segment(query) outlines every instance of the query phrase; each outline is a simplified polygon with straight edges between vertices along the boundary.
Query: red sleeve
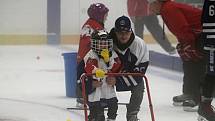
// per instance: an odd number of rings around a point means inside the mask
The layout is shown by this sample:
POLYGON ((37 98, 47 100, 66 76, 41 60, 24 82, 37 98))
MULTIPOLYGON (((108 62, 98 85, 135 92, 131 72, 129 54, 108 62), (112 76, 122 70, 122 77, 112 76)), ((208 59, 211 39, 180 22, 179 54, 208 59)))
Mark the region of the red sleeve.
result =
POLYGON ((79 63, 81 60, 82 60, 87 53, 87 51, 88 53, 91 48, 90 47, 91 42, 90 44, 91 40, 90 42, 90 36, 84 36, 80 38, 79 46, 78 53, 78 57, 77 58, 79 63))
POLYGON ((179 9, 175 8, 173 7, 175 6, 169 6, 164 9, 166 10, 161 11, 161 15, 166 24, 169 29, 177 38, 180 43, 185 43, 194 44, 195 42, 195 35, 189 25, 184 15, 179 9))
POLYGON ((85 71, 88 73, 92 73, 93 70, 98 67, 98 61, 95 59, 89 58, 85 64, 85 71))

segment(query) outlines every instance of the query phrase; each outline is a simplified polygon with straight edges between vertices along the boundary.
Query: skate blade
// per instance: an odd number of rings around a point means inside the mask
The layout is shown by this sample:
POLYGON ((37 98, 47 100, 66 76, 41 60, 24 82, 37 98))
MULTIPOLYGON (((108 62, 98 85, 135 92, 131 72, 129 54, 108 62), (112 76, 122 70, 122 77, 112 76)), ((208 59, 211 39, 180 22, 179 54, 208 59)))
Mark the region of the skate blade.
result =
POLYGON ((209 121, 207 119, 199 115, 198 117, 198 121, 209 121))
POLYGON ((173 106, 180 107, 178 106, 183 106, 183 102, 173 102, 173 106))
POLYGON ((197 112, 198 110, 198 106, 194 106, 196 107, 183 107, 183 110, 187 112, 197 112))

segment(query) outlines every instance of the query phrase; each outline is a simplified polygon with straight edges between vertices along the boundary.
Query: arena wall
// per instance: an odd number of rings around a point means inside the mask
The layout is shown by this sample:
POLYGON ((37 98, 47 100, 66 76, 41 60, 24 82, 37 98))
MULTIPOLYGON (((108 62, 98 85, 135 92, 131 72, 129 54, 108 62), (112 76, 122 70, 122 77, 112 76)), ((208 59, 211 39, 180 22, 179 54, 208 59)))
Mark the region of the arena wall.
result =
MULTIPOLYGON (((0 3, 0 41, 0 45, 15 44, 47 44, 46 30, 47 32, 47 1, 45 0, 1 0, 0 3)), ((127 9, 126 0, 68 0, 61 0, 61 37, 60 44, 79 44, 79 35, 81 27, 88 17, 87 14, 87 9, 91 3, 95 2, 99 2, 103 3, 108 6, 110 10, 108 18, 105 25, 108 31, 114 26, 114 22, 116 18, 122 15, 127 15, 127 9)), ((144 38, 147 43, 152 43, 154 42, 153 38, 150 34, 146 28, 144 38)), ((175 37, 170 33, 168 29, 165 28, 165 31, 172 42, 176 42, 175 37)), ((159 16, 160 23, 162 24, 162 20, 159 16)))

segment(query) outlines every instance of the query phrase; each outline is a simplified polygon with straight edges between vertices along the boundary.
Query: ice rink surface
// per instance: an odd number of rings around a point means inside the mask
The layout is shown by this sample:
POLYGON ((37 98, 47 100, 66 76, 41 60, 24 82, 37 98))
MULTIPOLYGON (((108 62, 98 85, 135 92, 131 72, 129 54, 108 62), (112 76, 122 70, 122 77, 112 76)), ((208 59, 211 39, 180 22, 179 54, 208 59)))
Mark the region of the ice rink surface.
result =
MULTIPOLYGON (((65 94, 65 84, 64 61, 62 53, 69 52, 77 50, 77 46, 49 46, 38 46, 0 46, 0 117, 0 121, 84 121, 84 115, 83 111, 69 111, 65 108, 71 107, 75 107, 75 99, 66 97, 65 94)), ((183 111, 182 107, 174 107, 172 104, 172 97, 181 93, 182 87, 182 73, 167 70, 151 66, 149 66, 146 75, 148 77, 156 121, 197 121, 197 112, 187 112, 183 111)), ((147 97, 145 92, 144 98, 139 115, 140 121, 151 121, 147 97)), ((125 106, 119 106, 117 121, 126 121, 125 118, 126 110, 125 106)), ((130 94, 128 91, 123 93, 118 93, 119 102, 128 102, 130 94)), ((150 46, 150 49, 156 49, 156 46, 150 46)))

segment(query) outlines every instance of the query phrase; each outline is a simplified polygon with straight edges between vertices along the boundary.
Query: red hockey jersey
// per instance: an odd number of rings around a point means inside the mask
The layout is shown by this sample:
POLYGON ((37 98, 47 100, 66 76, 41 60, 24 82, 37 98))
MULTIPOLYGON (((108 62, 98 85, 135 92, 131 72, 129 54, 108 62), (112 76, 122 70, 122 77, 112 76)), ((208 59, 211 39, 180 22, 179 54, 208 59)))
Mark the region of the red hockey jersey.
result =
POLYGON ((90 41, 91 35, 95 30, 99 30, 104 29, 104 25, 101 23, 100 23, 93 19, 88 19, 83 26, 80 34, 80 39, 78 53, 77 57, 77 61, 78 63, 82 60, 83 60, 84 57, 91 48, 90 47, 90 43, 91 45, 90 41))
MULTIPOLYGON (((112 50, 112 55, 108 64, 104 62, 104 60, 97 55, 94 51, 90 50, 86 55, 84 58, 85 66, 85 71, 88 73, 95 73, 95 70, 98 69, 102 69, 106 71, 107 72, 111 72, 116 73, 120 71, 121 67, 121 62, 117 54, 113 51, 112 50)), ((107 85, 106 81, 106 77, 105 78, 99 79, 98 80, 98 81, 102 81, 102 86, 97 88, 93 89, 92 85, 92 81, 90 84, 90 82, 86 83, 86 84, 87 89, 91 89, 86 91, 88 92, 92 92, 88 94, 88 101, 90 102, 94 102, 99 101, 102 99, 110 99, 116 97, 116 93, 114 87, 112 86, 107 85)), ((96 79, 98 78, 94 77, 92 78, 96 79)), ((87 81, 91 81, 93 80, 89 80, 87 81)))
POLYGON ((185 4, 177 3, 172 1, 168 1, 164 3, 161 8, 161 15, 165 23, 171 32, 175 35, 179 42, 179 43, 184 44, 184 43, 188 44, 193 45, 195 44, 200 31, 201 31, 201 18, 202 10, 190 6, 185 4))

